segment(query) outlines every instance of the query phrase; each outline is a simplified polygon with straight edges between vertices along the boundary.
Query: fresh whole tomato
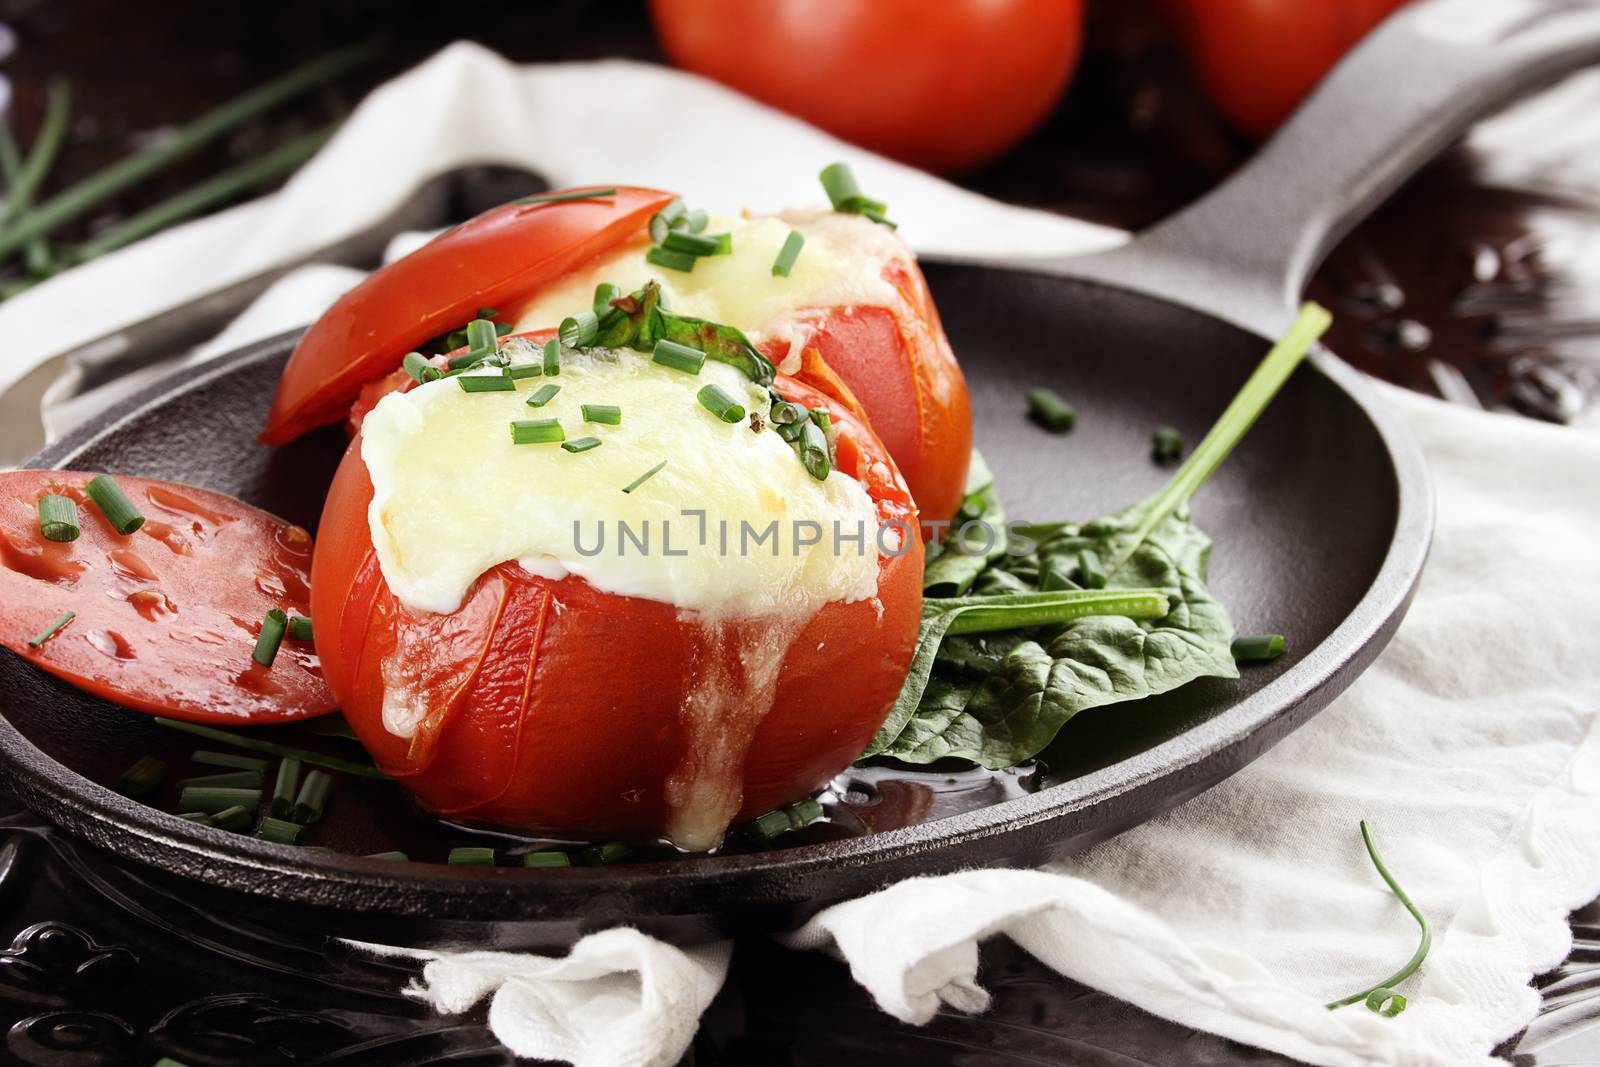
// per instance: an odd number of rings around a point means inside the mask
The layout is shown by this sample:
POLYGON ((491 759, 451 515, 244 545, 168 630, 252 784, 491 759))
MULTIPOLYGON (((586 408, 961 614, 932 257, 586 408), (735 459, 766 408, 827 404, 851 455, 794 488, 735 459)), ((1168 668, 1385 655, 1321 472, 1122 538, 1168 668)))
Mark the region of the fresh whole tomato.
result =
MULTIPOLYGON (((772 617, 699 620, 668 603, 601 592, 580 577, 538 578, 509 561, 482 574, 452 614, 413 613, 402 607, 386 586, 370 537, 367 511, 373 490, 355 438, 330 487, 312 569, 312 607, 318 653, 348 721, 381 768, 400 779, 427 808, 461 821, 557 835, 650 840, 672 831, 681 788, 727 790, 726 818, 750 818, 813 793, 858 756, 885 718, 905 677, 920 617, 922 553, 911 496, 879 441, 848 409, 801 383, 780 377, 775 388, 808 407, 828 409, 838 431, 837 470, 862 482, 883 521, 908 532, 902 553, 880 556, 876 598, 826 604, 783 643, 772 617), (706 677, 743 678, 712 710, 715 729, 695 731, 685 699, 706 677), (397 685, 427 709, 411 738, 398 737, 384 726, 385 694, 397 685), (781 652, 768 678, 751 677, 753 661, 781 652)), ((686 848, 713 846, 719 826, 680 837, 686 848)))
POLYGON ((1176 18, 1191 64, 1209 96, 1233 124, 1258 139, 1270 135, 1349 49, 1406 0, 1166 0, 1176 18))
POLYGON ((970 169, 1012 146, 1045 118, 1069 81, 1079 54, 1082 23, 1081 0, 650 0, 659 41, 672 61, 813 123, 845 139, 909 163, 944 173, 970 169))
POLYGON ((115 480, 146 521, 125 536, 112 527, 84 491, 93 474, 50 470, 0 472, 0 643, 25 659, 91 693, 133 709, 194 722, 236 725, 282 722, 331 712, 336 704, 310 644, 284 639, 270 668, 251 659, 264 616, 273 608, 304 616, 309 610, 308 573, 314 545, 307 531, 234 499, 205 489, 128 476, 115 480), (72 541, 46 541, 40 530, 38 500, 46 494, 64 496, 76 503, 80 534, 72 541), (72 619, 36 647, 29 644, 67 611, 72 619))

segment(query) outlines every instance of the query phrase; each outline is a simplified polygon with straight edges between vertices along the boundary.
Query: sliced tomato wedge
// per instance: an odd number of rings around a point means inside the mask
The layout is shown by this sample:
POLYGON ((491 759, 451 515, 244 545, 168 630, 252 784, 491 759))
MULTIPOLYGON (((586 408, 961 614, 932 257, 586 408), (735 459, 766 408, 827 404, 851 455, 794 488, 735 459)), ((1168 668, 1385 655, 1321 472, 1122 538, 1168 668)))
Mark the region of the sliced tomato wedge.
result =
MULTIPOLYGON (((751 734, 727 751, 696 752, 697 734, 680 708, 700 677, 740 677, 748 668, 739 651, 775 643, 773 618, 740 618, 710 628, 668 603, 602 592, 577 576, 553 580, 504 562, 481 575, 455 613, 408 612, 388 590, 371 544, 367 515, 373 491, 355 439, 330 487, 314 567, 313 614, 318 645, 349 722, 381 768, 401 779, 425 807, 461 820, 527 831, 651 840, 669 829, 674 774, 686 767, 734 792, 738 818, 750 818, 813 793, 859 754, 885 719, 906 674, 919 621, 923 553, 912 498, 881 441, 850 410, 800 382, 780 376, 775 386, 782 395, 830 413, 837 433, 838 470, 861 481, 883 521, 904 532, 904 552, 880 557, 875 598, 825 604, 791 636, 767 688, 773 702, 751 734), (415 713, 416 730, 402 738, 385 727, 386 708, 396 696, 415 713)), ((725 734, 738 736, 739 708, 729 708, 725 734)))
POLYGON ((280 379, 260 440, 270 446, 284 443, 317 426, 342 420, 364 385, 398 368, 405 354, 430 339, 461 326, 485 306, 508 312, 531 292, 640 233, 648 218, 671 200, 674 194, 645 188, 617 187, 613 196, 499 206, 443 234, 416 251, 378 271, 338 300, 301 338, 280 379))
POLYGON ((270 669, 255 662, 251 656, 266 612, 274 608, 310 616, 309 572, 314 544, 308 531, 230 497, 204 489, 144 478, 120 476, 115 481, 147 519, 142 527, 125 537, 112 528, 84 491, 93 474, 50 470, 0 472, 0 646, 89 692, 129 708, 193 722, 231 724, 282 722, 327 713, 337 706, 312 644, 285 639, 270 669), (48 493, 69 497, 77 503, 81 536, 70 542, 47 541, 40 532, 37 501, 48 493), (74 618, 34 649, 29 643, 69 610, 74 618))

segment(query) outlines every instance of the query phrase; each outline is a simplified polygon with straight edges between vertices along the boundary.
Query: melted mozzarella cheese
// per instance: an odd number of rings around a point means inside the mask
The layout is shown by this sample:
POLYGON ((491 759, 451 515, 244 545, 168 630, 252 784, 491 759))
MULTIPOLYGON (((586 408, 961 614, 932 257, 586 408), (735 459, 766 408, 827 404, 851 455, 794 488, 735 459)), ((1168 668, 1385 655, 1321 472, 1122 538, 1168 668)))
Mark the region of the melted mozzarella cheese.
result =
POLYGON ((725 424, 697 403, 696 390, 715 382, 752 410, 765 405, 766 394, 731 367, 709 360, 697 377, 656 364, 640 352, 564 352, 560 376, 521 379, 515 391, 466 393, 449 377, 383 398, 364 421, 361 451, 374 491, 368 517, 371 536, 386 583, 402 604, 416 611, 447 613, 456 610, 478 575, 511 559, 531 572, 554 578, 577 574, 602 591, 657 600, 714 617, 799 613, 806 617, 827 602, 873 597, 877 580, 876 508, 858 481, 836 471, 820 482, 807 473, 790 446, 771 430, 753 432, 748 422, 725 424), (512 444, 510 420, 559 418, 568 441, 594 435, 604 443, 588 452, 569 453, 556 444, 512 444), (587 424, 579 411, 581 403, 620 405, 621 425, 587 424), (547 382, 561 386, 561 392, 540 409, 526 405, 527 396, 547 382), (630 494, 620 490, 665 457, 667 466, 630 494), (775 522, 776 538, 759 538, 775 522), (864 546, 851 540, 864 530, 864 546))
POLYGON ((807 211, 746 218, 713 216, 704 232, 731 234, 732 253, 700 258, 690 273, 649 264, 644 257, 648 246, 637 244, 605 257, 538 293, 517 317, 516 333, 551 327, 573 313, 590 307, 597 284, 610 282, 628 294, 652 280, 660 283, 669 308, 675 312, 736 327, 758 342, 769 339, 790 340, 795 366, 805 334, 806 311, 837 306, 888 305, 897 298, 892 285, 883 277, 885 265, 893 259, 909 260, 909 251, 892 230, 860 216, 826 211, 807 211), (805 235, 804 246, 788 277, 773 276, 771 268, 792 228, 805 235))

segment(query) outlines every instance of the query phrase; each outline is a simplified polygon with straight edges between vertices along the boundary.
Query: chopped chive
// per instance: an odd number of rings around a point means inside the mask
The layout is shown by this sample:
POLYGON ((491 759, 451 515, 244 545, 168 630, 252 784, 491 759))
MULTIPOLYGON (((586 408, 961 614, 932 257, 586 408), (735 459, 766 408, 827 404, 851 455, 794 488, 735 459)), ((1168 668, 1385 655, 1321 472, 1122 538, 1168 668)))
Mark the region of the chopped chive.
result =
POLYGON ((560 374, 561 364, 561 348, 559 339, 551 338, 543 347, 543 374, 547 376, 555 376, 560 374))
MULTIPOLYGON (((369 763, 328 756, 255 737, 236 734, 224 729, 175 720, 162 716, 153 716, 153 721, 160 726, 252 751, 264 753, 272 756, 297 758, 307 765, 318 766, 359 777, 384 781, 393 780, 369 763)), ((193 758, 195 762, 224 766, 259 766, 265 768, 269 761, 254 760, 226 753, 196 752, 193 758), (235 761, 231 763, 219 763, 220 759, 235 761)))
POLYGON ((36 650, 53 637, 63 628, 75 618, 75 612, 69 610, 64 612, 49 625, 28 641, 28 648, 36 650))
POLYGON ((1091 549, 1086 549, 1078 553, 1077 578, 1080 585, 1087 589, 1102 589, 1106 587, 1107 577, 1098 554, 1091 549))
POLYGON ((629 857, 632 852, 631 846, 624 842, 610 842, 585 849, 584 855, 587 861, 592 864, 609 864, 619 862, 629 857))
POLYGON ((335 780, 325 771, 320 769, 314 769, 306 775, 294 802, 291 818, 294 822, 308 825, 318 822, 322 817, 335 780))
POLYGON ((835 210, 843 210, 841 205, 861 200, 862 194, 849 164, 838 162, 826 166, 819 174, 820 180, 835 210))
POLYGON ((769 841, 793 829, 788 813, 783 809, 777 809, 766 813, 753 821, 752 830, 756 836, 765 841, 769 841))
POLYGON ((215 814, 211 819, 211 825, 232 832, 238 832, 248 828, 255 818, 252 810, 242 805, 235 805, 215 814))
POLYGON ((668 461, 664 459, 636 478, 621 490, 622 492, 630 494, 664 468, 668 461))
POLYGON ((1152 437, 1152 457, 1156 462, 1164 464, 1173 462, 1180 458, 1184 450, 1184 441, 1181 435, 1176 429, 1169 426, 1161 426, 1154 431, 1152 437))
POLYGON ((54 542, 70 542, 76 540, 81 534, 76 504, 71 498, 56 494, 47 494, 40 497, 37 503, 40 531, 45 539, 54 542))
POLYGON ((146 520, 123 492, 118 484, 109 475, 99 475, 89 481, 85 488, 87 494, 96 505, 117 534, 125 536, 137 531, 146 520))
POLYGON ((774 429, 787 443, 794 444, 798 442, 806 425, 810 420, 803 420, 798 422, 783 424, 775 424, 774 429))
POLYGON ((491 320, 498 317, 499 313, 497 309, 490 307, 480 307, 476 313, 476 318, 481 319, 491 320))
POLYGON ((378 860, 398 862, 405 862, 409 861, 409 857, 405 852, 399 851, 386 851, 366 855, 364 858, 378 860))
POLYGON ((612 197, 618 193, 616 188, 605 188, 586 191, 574 191, 539 194, 517 199, 511 202, 520 205, 576 201, 612 197))
POLYGON ((561 386, 551 383, 545 383, 527 398, 526 405, 536 407, 543 407, 560 392, 561 386))
POLYGON ((868 204, 860 207, 859 213, 870 220, 881 225, 885 225, 891 229, 898 229, 898 224, 889 219, 885 213, 885 208, 876 204, 868 204))
POLYGON ((513 444, 534 444, 562 442, 565 435, 558 419, 550 419, 512 420, 509 424, 513 444))
POLYGON ((146 754, 124 771, 118 778, 113 787, 114 791, 130 798, 138 799, 154 793, 164 782, 167 771, 167 764, 160 759, 146 754))
POLYGON ((457 376, 456 380, 463 392, 474 393, 500 391, 515 391, 515 381, 505 375, 486 374, 457 376))
POLYGON ((273 817, 262 818, 257 830, 257 836, 262 839, 279 844, 293 845, 297 844, 304 827, 295 823, 273 817))
POLYGON ((259 789, 263 783, 263 774, 260 770, 243 769, 239 770, 180 779, 176 784, 180 791, 192 787, 206 788, 211 787, 259 789))
POLYGON ((291 640, 302 642, 313 640, 313 624, 310 618, 296 614, 288 616, 287 636, 291 640))
POLYGON ((491 866, 495 865, 496 854, 494 848, 486 847, 469 846, 453 848, 449 853, 447 863, 455 865, 472 865, 491 866))
POLYGON ((252 655, 252 660, 265 667, 272 667, 287 626, 287 617, 284 611, 275 608, 268 611, 263 621, 252 655))
POLYGON ((769 412, 769 419, 775 426, 798 424, 807 418, 807 409, 801 405, 782 399, 773 402, 769 412))
POLYGON ((811 422, 826 434, 832 428, 831 417, 827 410, 819 409, 811 409, 808 413, 811 422))
POLYGON ((1285 638, 1281 635, 1242 635, 1235 638, 1230 647, 1231 654, 1236 661, 1269 661, 1281 656, 1286 648, 1285 638))
POLYGON ((809 473, 819 481, 827 478, 832 468, 831 456, 826 436, 816 423, 808 420, 803 425, 799 440, 799 453, 803 464, 809 473))
POLYGON ((685 272, 692 272, 697 262, 699 257, 690 253, 671 250, 660 245, 656 245, 649 248, 645 258, 650 263, 667 268, 685 272))
POLYGON ((788 277, 805 243, 804 234, 797 230, 791 230, 772 266, 771 271, 772 275, 788 277))
POLYGON ((792 829, 799 830, 821 818, 824 813, 822 805, 814 798, 808 798, 783 809, 789 817, 789 821, 792 829))
POLYGON ((686 214, 680 228, 685 229, 691 233, 697 234, 702 232, 707 226, 709 219, 708 213, 702 209, 694 209, 686 214))
POLYGON ((600 283, 596 288, 594 293, 592 310, 597 319, 604 316, 612 310, 611 301, 621 298, 622 292, 619 286, 611 283, 600 283))
POLYGON ((533 377, 542 376, 543 368, 542 363, 530 363, 511 365, 506 366, 502 371, 503 376, 515 381, 533 377))
POLYGON ((275 818, 287 819, 293 814, 295 799, 298 794, 302 763, 299 759, 289 757, 281 761, 278 768, 273 796, 270 805, 270 814, 275 818))
POLYGON ((686 214, 686 207, 681 199, 675 198, 651 218, 648 227, 652 241, 660 243, 672 229, 682 224, 686 214))
POLYGON ((697 392, 697 399, 700 405, 726 423, 736 423, 742 421, 745 415, 745 409, 736 400, 717 384, 712 383, 704 386, 697 392))
POLYGON ((498 336, 494 323, 483 317, 468 322, 465 327, 468 347, 473 351, 480 353, 483 358, 494 353, 498 347, 498 336))
POLYGON ((182 790, 178 807, 184 811, 197 811, 215 814, 237 805, 242 805, 254 810, 259 804, 263 792, 259 789, 191 786, 182 790))
POLYGON ((440 371, 430 363, 428 359, 419 352, 409 352, 404 357, 402 366, 406 373, 415 381, 421 384, 438 379, 442 376, 440 371))
POLYGON ((598 331, 598 317, 592 310, 580 312, 563 320, 559 327, 559 339, 562 344, 570 348, 585 348, 593 344, 598 331))
POLYGON ((706 353, 679 343, 664 339, 656 340, 652 352, 652 361, 691 374, 699 374, 706 360, 706 353))
POLYGON ((600 439, 592 436, 587 436, 573 440, 562 442, 561 447, 564 451, 575 454, 584 452, 599 447, 602 443, 600 439))
POLYGON ((583 419, 588 422, 610 425, 619 425, 622 420, 621 406, 602 404, 580 404, 583 419))
POLYGON ((1027 394, 1029 417, 1038 424, 1054 433, 1064 433, 1074 428, 1076 420, 1076 411, 1056 393, 1048 388, 1039 387, 1030 389, 1027 394))
POLYGON ((192 762, 205 766, 222 767, 243 770, 253 770, 264 775, 270 761, 231 753, 202 750, 193 753, 191 757, 192 762))
POLYGON ((207 826, 213 825, 212 816, 203 812, 190 812, 181 814, 177 817, 184 820, 207 826))
POLYGON ((566 852, 557 850, 541 850, 525 853, 521 858, 522 866, 526 868, 562 868, 571 866, 571 858, 566 852))
POLYGON ((731 234, 708 236, 673 229, 660 244, 663 249, 698 257, 727 254, 732 250, 731 234))

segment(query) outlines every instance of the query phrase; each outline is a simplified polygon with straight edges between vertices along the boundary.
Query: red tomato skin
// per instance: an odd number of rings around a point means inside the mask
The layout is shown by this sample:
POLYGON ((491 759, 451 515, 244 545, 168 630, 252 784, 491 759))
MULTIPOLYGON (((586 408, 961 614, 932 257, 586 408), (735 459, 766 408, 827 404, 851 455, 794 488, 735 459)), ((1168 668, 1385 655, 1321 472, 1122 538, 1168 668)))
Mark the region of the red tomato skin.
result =
POLYGON ((1192 66, 1211 99, 1235 126, 1259 140, 1269 136, 1348 50, 1406 0, 1171 0, 1166 0, 1176 19, 1192 66))
POLYGON ((363 385, 396 369, 407 352, 474 317, 482 306, 510 312, 523 297, 637 235, 650 217, 673 198, 670 192, 619 186, 614 197, 547 203, 501 205, 443 234, 416 251, 379 270, 343 296, 309 328, 296 347, 279 381, 260 440, 269 446, 282 444, 317 426, 343 419, 363 385))
MULTIPOLYGON (((925 520, 948 520, 954 516, 963 497, 972 441, 970 398, 962 372, 951 349, 923 275, 915 264, 893 261, 884 271, 899 297, 890 307, 864 306, 828 309, 816 324, 807 345, 848 388, 850 395, 840 396, 830 383, 803 365, 797 379, 853 408, 857 402, 900 469, 925 520)), ((787 355, 788 342, 766 346, 766 354, 777 364, 787 355)))
POLYGON ((84 490, 93 473, 23 470, 0 473, 0 644, 43 669, 99 697, 135 710, 200 723, 234 725, 282 722, 328 713, 337 705, 310 646, 285 638, 270 669, 250 657, 265 614, 273 608, 309 615, 307 580, 314 545, 308 532, 228 496, 194 487, 130 476, 117 476, 117 483, 147 519, 140 529, 124 537, 111 528, 84 490), (48 492, 68 496, 78 504, 80 536, 72 542, 47 542, 38 531, 37 499, 48 492), (35 650, 28 641, 67 610, 76 614, 70 623, 35 650))
MULTIPOLYGON (((662 833, 669 817, 666 782, 692 739, 679 717, 677 698, 706 657, 729 657, 739 639, 760 640, 771 620, 737 620, 715 637, 667 603, 604 593, 575 576, 552 582, 505 563, 481 576, 453 615, 411 616, 390 594, 377 567, 365 521, 372 491, 356 438, 335 477, 323 518, 325 545, 312 562, 314 633, 347 719, 379 766, 403 781, 425 807, 463 822, 558 835, 652 840, 662 833), (383 726, 384 663, 399 643, 430 683, 429 717, 409 742, 383 726)), ((739 818, 749 818, 812 794, 859 755, 886 716, 907 670, 920 616, 922 551, 911 497, 879 441, 853 416, 838 410, 840 469, 858 472, 884 519, 904 524, 906 551, 881 558, 876 600, 825 605, 793 639, 778 671, 772 708, 757 726, 744 756, 739 818)), ((780 389, 809 406, 835 407, 805 385, 780 378, 780 389)))
POLYGON ((1076 66, 1083 31, 1080 0, 770 0, 651 0, 652 16, 661 45, 676 65, 714 79, 815 124, 847 140, 920 167, 947 173, 970 169, 1014 145, 1048 115, 1076 66))

